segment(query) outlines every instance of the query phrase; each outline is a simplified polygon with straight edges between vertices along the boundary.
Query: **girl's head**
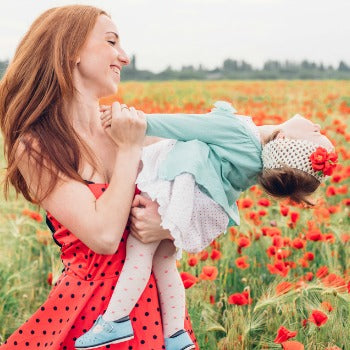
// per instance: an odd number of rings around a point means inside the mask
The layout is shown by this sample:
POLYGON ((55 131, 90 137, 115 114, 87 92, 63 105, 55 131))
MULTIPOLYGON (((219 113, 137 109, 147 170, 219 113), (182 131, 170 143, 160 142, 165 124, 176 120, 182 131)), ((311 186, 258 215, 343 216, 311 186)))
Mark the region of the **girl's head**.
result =
POLYGON ((307 198, 314 192, 324 180, 326 175, 331 175, 334 165, 337 159, 334 150, 334 146, 328 138, 320 133, 320 126, 299 115, 295 115, 294 117, 279 125, 277 129, 265 141, 263 145, 262 157, 263 161, 263 170, 258 179, 259 184, 265 189, 265 191, 275 197, 286 198, 288 197, 298 203, 305 203, 309 205, 315 205, 307 198))
POLYGON ((72 126, 71 116, 63 108, 79 95, 89 97, 87 102, 97 102, 100 97, 116 92, 120 77, 120 68, 129 62, 117 39, 118 31, 107 13, 93 6, 71 5, 49 9, 36 19, 20 42, 0 84, 0 125, 4 138, 4 150, 8 165, 5 177, 5 196, 10 183, 29 200, 34 200, 17 166, 19 159, 16 154, 20 143, 24 143, 29 155, 37 160, 39 168, 48 163, 52 172, 52 185, 56 182, 58 171, 68 177, 81 181, 78 171, 83 157, 96 167, 91 151, 75 131, 72 126), (31 147, 35 139, 36 148, 31 147))
POLYGON ((329 150, 330 151, 334 152, 334 147, 332 143, 326 136, 321 134, 321 128, 319 124, 315 124, 310 120, 298 114, 297 114, 280 125, 279 128, 280 132, 278 133, 277 138, 287 138, 300 140, 304 140, 312 142, 329 150))

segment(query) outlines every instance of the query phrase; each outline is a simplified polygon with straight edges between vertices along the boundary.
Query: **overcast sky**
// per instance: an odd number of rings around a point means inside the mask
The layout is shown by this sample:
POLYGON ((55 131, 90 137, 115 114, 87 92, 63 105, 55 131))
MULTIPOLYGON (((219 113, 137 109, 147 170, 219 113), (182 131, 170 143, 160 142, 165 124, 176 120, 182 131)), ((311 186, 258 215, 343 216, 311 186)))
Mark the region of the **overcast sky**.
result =
POLYGON ((0 60, 11 58, 19 41, 36 17, 48 8, 75 3, 95 5, 107 11, 112 17, 120 33, 122 45, 129 55, 135 54, 137 58, 137 68, 148 69, 158 72, 170 65, 174 68, 179 68, 183 65, 196 65, 201 64, 210 69, 221 65, 225 58, 243 59, 259 68, 268 59, 300 61, 306 59, 319 63, 337 65, 341 59, 350 64, 350 0, 164 0, 92 0, 76 1, 54 0, 0 0, 0 60))

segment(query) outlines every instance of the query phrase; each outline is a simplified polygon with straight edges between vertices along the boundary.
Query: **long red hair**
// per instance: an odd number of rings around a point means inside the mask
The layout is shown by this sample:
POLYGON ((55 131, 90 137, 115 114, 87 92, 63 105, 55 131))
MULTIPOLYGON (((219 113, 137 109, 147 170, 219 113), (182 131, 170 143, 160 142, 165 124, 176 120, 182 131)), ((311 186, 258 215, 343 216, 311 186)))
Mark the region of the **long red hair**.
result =
POLYGON ((22 193, 25 198, 33 203, 39 204, 52 190, 57 182, 59 173, 76 180, 84 182, 78 171, 84 157, 96 171, 97 165, 92 151, 73 129, 69 117, 63 113, 63 101, 68 102, 74 96, 75 90, 73 83, 73 70, 77 57, 89 34, 93 28, 99 15, 103 14, 109 16, 106 12, 93 6, 71 5, 61 7, 52 8, 46 11, 36 19, 20 42, 12 59, 0 83, 0 125, 4 140, 4 153, 7 165, 4 181, 4 194, 7 199, 11 183, 14 187, 17 193, 22 193), (20 143, 25 146, 27 154, 38 164, 39 175, 44 166, 50 170, 51 177, 48 190, 39 198, 38 193, 31 193, 28 186, 18 168, 18 164, 21 158, 17 153, 20 143))

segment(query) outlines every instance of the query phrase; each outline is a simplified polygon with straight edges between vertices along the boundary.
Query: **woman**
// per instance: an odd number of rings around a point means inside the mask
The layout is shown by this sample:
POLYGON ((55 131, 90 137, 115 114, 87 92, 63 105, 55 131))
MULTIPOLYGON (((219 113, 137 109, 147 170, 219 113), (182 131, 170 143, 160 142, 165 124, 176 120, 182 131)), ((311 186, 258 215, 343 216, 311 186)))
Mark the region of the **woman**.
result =
MULTIPOLYGON (((138 196, 139 191, 135 185, 143 145, 150 143, 145 137, 146 122, 143 115, 119 105, 123 112, 114 127, 103 129, 99 119, 99 98, 116 92, 120 78, 120 70, 130 62, 120 45, 118 31, 107 13, 94 7, 74 5, 50 9, 41 15, 32 25, 20 43, 0 85, 0 124, 4 137, 5 153, 8 165, 5 181, 5 191, 11 183, 29 201, 40 204, 47 212, 47 222, 53 232, 53 238, 61 248, 61 257, 65 268, 46 301, 29 320, 10 336, 1 349, 74 349, 75 340, 90 328, 99 314, 103 313, 116 283, 124 262, 126 237, 130 233, 146 243, 169 238, 169 232, 159 227, 160 220, 155 203, 138 196), (138 204, 143 204, 147 217, 140 218, 138 204), (131 221, 127 220, 133 203, 131 221)), ((109 349, 163 349, 164 343, 156 283, 152 274, 142 295, 131 314, 135 333, 134 338, 122 344, 108 346, 109 349)), ((196 344, 187 312, 185 327, 196 344)))

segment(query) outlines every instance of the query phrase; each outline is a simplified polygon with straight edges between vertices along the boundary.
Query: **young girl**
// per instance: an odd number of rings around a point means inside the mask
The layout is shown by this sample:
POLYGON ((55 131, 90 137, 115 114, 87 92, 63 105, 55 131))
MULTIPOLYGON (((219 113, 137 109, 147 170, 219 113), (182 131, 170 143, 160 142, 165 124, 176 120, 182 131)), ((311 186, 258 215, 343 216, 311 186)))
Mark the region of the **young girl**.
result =
MULTIPOLYGON (((166 256, 158 256, 157 247, 166 241, 144 244, 130 234, 127 243, 127 258, 106 312, 97 319, 93 327, 76 341, 76 349, 88 349, 121 342, 134 337, 131 322, 128 316, 145 287, 153 265, 160 298, 166 350, 193 349, 194 345, 184 328, 185 295, 183 285, 176 267, 176 259, 180 259, 182 249, 192 253, 201 251, 230 226, 240 224, 236 202, 241 192, 258 182, 268 194, 277 197, 288 197, 298 202, 312 203, 306 198, 315 191, 326 176, 331 174, 337 160, 332 143, 320 133, 320 126, 298 115, 279 125, 256 126, 250 117, 238 115, 233 107, 227 102, 219 101, 211 112, 203 115, 189 114, 166 115, 158 114, 146 115, 147 125, 146 135, 162 137, 167 139, 144 148, 142 158, 143 167, 135 181, 142 194, 158 202, 163 227, 170 230, 174 242, 167 241, 174 249, 166 256), (135 274, 144 278, 134 278, 135 274)), ((101 106, 103 127, 108 128, 116 116, 111 107, 101 106)))

